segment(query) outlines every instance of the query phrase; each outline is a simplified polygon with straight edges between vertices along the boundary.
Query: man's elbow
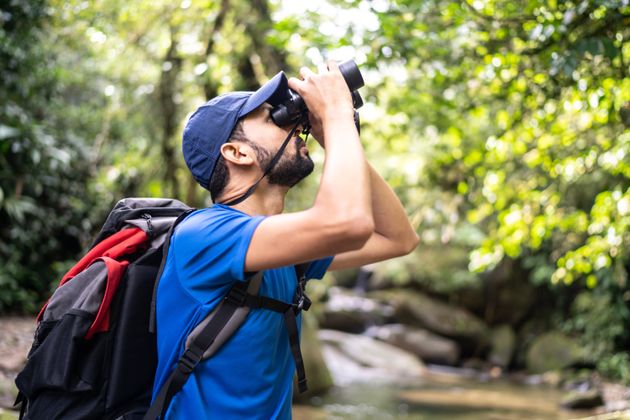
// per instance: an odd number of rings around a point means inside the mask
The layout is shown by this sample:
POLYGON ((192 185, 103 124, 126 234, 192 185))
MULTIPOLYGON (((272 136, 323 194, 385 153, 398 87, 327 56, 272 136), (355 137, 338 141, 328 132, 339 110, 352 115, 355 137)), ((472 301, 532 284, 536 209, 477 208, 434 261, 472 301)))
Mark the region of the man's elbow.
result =
POLYGON ((348 226, 347 233, 347 239, 352 245, 353 249, 361 249, 373 234, 374 234, 375 228, 374 220, 370 217, 358 217, 345 225, 348 226))
POLYGON ((400 252, 400 256, 409 254, 414 251, 420 242, 420 238, 418 234, 413 230, 401 243, 400 252))
POLYGON ((375 227, 373 219, 370 217, 365 217, 361 216, 339 222, 337 226, 336 241, 341 247, 343 251, 350 251, 362 248, 372 235, 373 235, 375 227))

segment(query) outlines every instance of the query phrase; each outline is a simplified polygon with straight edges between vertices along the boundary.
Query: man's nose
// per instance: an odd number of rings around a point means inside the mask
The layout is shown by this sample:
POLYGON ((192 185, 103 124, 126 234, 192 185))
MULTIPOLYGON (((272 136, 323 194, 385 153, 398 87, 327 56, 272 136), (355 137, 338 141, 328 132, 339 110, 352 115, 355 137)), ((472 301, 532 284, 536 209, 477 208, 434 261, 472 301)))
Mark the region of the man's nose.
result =
POLYGON ((304 124, 302 123, 298 123, 297 126, 294 124, 288 126, 287 130, 287 134, 293 130, 295 126, 295 130, 293 133, 294 136, 299 135, 302 131, 304 127, 304 124))

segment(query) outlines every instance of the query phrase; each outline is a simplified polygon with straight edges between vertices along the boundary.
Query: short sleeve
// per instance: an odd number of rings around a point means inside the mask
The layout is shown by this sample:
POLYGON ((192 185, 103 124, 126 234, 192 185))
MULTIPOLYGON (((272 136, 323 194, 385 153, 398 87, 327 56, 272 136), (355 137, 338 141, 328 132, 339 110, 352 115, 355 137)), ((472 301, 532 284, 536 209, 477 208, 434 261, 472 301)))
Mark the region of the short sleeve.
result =
POLYGON ((330 256, 319 260, 312 261, 309 266, 306 272, 306 279, 321 279, 324 275, 333 260, 334 256, 330 256))
POLYGON ((173 245, 171 249, 178 278, 183 287, 195 298, 201 302, 207 302, 215 297, 217 293, 224 294, 227 288, 232 285, 234 281, 243 281, 245 277, 244 268, 246 256, 251 239, 256 228, 265 217, 261 216, 253 217, 238 211, 217 206, 194 212, 178 225, 172 239, 173 245))

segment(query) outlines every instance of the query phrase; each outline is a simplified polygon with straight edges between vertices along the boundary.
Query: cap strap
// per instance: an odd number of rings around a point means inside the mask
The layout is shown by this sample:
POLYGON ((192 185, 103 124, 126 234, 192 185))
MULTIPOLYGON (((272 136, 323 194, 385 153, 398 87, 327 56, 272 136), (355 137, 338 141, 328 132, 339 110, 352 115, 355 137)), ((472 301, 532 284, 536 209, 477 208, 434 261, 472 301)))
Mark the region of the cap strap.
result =
POLYGON ((240 203, 247 199, 250 195, 254 193, 255 189, 265 176, 267 176, 276 165, 280 159, 286 148, 289 142, 293 136, 298 126, 300 125, 301 121, 298 121, 295 125, 291 130, 281 146, 276 153, 265 169, 263 174, 243 195, 223 204, 228 206, 232 206, 240 203))

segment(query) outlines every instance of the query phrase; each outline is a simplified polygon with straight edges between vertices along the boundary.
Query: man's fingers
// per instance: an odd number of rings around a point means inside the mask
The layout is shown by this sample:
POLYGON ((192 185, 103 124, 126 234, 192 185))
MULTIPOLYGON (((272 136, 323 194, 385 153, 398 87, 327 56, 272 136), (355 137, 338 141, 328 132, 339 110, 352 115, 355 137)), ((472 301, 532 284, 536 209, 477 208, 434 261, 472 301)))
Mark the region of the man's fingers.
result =
POLYGON ((314 74, 309 68, 305 67, 301 67, 299 71, 300 77, 301 75, 302 80, 306 80, 309 77, 314 75, 314 74))
POLYGON ((290 77, 288 80, 288 87, 301 94, 302 90, 303 92, 303 87, 305 83, 304 81, 294 77, 290 77))
POLYGON ((328 73, 328 68, 326 64, 322 63, 317 66, 318 70, 318 74, 328 73))
POLYGON ((332 72, 335 71, 339 71, 339 67, 338 64, 335 60, 329 59, 331 60, 327 60, 327 64, 328 70, 332 72))

